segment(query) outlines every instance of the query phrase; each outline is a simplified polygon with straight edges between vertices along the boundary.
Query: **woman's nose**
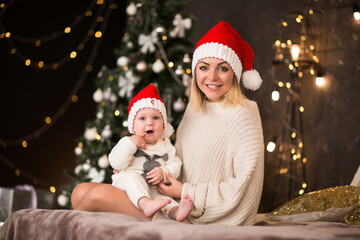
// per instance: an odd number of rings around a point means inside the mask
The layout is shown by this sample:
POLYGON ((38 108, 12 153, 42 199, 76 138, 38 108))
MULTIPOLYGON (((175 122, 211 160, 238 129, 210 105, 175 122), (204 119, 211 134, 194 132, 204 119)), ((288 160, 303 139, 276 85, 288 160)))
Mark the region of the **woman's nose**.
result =
POLYGON ((213 81, 217 79, 217 74, 216 69, 209 69, 208 74, 208 79, 213 81))

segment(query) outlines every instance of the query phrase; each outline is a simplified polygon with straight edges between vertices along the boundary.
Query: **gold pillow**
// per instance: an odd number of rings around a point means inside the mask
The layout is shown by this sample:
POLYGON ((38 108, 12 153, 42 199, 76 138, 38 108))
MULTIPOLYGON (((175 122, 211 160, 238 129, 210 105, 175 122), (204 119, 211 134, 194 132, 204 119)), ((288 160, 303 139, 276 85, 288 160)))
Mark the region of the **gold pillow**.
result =
POLYGON ((359 203, 360 195, 360 188, 352 186, 340 186, 336 187, 333 187, 317 191, 310 192, 289 201, 283 204, 265 216, 271 220, 278 221, 338 221, 354 208, 359 203))
POLYGON ((349 213, 340 220, 341 223, 343 223, 351 225, 360 225, 360 204, 356 205, 349 213))

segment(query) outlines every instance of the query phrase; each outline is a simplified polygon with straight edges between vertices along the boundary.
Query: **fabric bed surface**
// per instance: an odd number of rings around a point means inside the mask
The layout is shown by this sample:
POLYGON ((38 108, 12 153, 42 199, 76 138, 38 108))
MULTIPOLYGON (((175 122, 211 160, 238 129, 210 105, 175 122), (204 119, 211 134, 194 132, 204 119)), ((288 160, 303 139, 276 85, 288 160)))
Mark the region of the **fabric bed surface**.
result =
POLYGON ((82 240, 101 239, 105 240, 110 239, 183 239, 205 239, 209 240, 228 239, 296 239, 324 239, 328 240, 335 239, 360 239, 360 226, 353 226, 332 222, 324 222, 313 224, 290 222, 280 222, 276 223, 261 219, 253 226, 234 226, 208 225, 191 225, 169 220, 162 220, 150 222, 139 218, 116 213, 88 212, 69 210, 25 209, 14 212, 6 221, 0 230, 0 240, 15 239, 73 239, 82 240))

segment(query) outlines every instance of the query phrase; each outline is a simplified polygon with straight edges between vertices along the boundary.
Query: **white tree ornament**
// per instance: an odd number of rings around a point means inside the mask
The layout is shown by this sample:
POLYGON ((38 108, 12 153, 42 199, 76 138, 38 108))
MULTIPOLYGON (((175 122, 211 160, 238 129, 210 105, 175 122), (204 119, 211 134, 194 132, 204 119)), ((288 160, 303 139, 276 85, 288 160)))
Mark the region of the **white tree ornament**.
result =
POLYGON ((165 66, 163 62, 159 59, 158 59, 153 63, 152 68, 152 69, 155 73, 159 73, 165 69, 165 66))
POLYGON ((140 46, 142 46, 140 50, 143 54, 146 54, 147 52, 151 53, 155 51, 156 50, 155 45, 158 41, 157 33, 154 29, 150 35, 140 34, 139 37, 138 42, 140 46))
POLYGON ((68 197, 63 194, 60 194, 57 199, 57 201, 60 206, 65 207, 68 202, 69 198, 68 200, 68 197))
POLYGON ((97 103, 101 102, 103 99, 103 93, 101 89, 99 88, 94 92, 93 96, 93 100, 97 103))
POLYGON ((130 97, 134 88, 134 85, 138 83, 140 81, 140 77, 134 76, 133 72, 130 70, 125 73, 125 76, 121 75, 120 74, 119 80, 119 84, 120 90, 118 94, 121 97, 126 97, 124 96, 130 97))
POLYGON ((84 137, 88 140, 90 141, 95 140, 97 135, 98 135, 96 127, 92 127, 94 128, 90 128, 86 129, 85 134, 84 132, 84 137))
POLYGON ((98 159, 98 163, 99 167, 103 168, 104 169, 108 167, 109 165, 109 163, 108 158, 106 154, 105 154, 98 159))
POLYGON ((104 181, 105 177, 105 171, 106 170, 102 169, 99 171, 95 168, 94 167, 89 170, 88 176, 91 180, 91 182, 95 182, 100 183, 104 181))
POLYGON ((185 29, 190 29, 192 25, 192 23, 190 18, 182 19, 182 17, 180 14, 176 14, 174 20, 173 19, 173 24, 175 27, 169 34, 170 36, 174 38, 177 37, 183 38, 185 35, 185 29))

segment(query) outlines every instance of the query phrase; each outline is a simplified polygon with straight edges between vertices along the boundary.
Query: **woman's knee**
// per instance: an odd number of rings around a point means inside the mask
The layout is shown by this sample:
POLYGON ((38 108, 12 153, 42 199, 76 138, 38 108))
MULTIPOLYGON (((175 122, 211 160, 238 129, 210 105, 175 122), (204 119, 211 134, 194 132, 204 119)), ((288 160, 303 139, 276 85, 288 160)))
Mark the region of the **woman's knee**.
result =
POLYGON ((73 209, 77 209, 80 202, 83 198, 90 190, 96 186, 97 185, 92 184, 88 182, 83 182, 85 183, 81 183, 74 188, 71 195, 71 201, 73 209))

